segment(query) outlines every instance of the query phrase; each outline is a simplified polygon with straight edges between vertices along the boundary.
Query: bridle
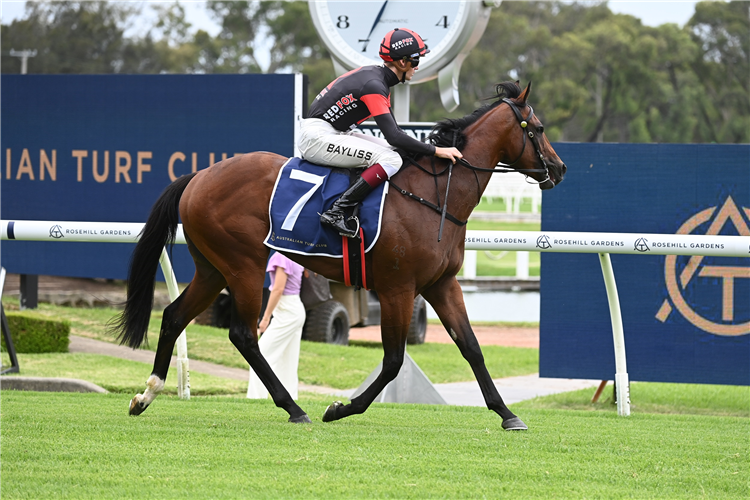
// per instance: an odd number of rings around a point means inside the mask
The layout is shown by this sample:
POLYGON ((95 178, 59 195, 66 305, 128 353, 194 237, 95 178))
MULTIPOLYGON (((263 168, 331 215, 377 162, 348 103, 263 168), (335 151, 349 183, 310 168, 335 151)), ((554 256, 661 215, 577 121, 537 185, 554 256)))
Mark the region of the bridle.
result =
POLYGON ((504 173, 515 172, 523 174, 527 177, 527 182, 534 184, 541 184, 549 180, 554 183, 549 173, 549 168, 540 147, 539 140, 537 136, 528 126, 534 116, 534 110, 530 105, 526 105, 529 109, 529 115, 524 119, 522 114, 515 102, 508 98, 503 98, 501 101, 507 104, 513 112, 523 132, 523 144, 521 152, 515 160, 510 163, 499 163, 496 167, 490 168, 477 167, 471 164, 463 158, 456 160, 463 166, 475 171, 495 173, 504 173), (527 140, 527 136, 531 141, 537 155, 542 163, 543 168, 533 169, 520 169, 512 167, 522 158, 525 151, 527 140), (529 182, 528 178, 530 173, 546 173, 546 178, 541 181, 537 181, 529 182))
MULTIPOLYGON (((481 202, 481 195, 478 178, 476 172, 503 173, 516 172, 526 176, 526 181, 532 184, 542 184, 548 181, 554 183, 550 174, 548 165, 541 150, 538 137, 528 126, 534 116, 533 108, 528 103, 529 113, 525 119, 515 102, 508 98, 503 98, 502 102, 506 103, 513 112, 523 132, 523 144, 521 152, 513 162, 498 164, 492 168, 476 167, 462 157, 455 162, 473 171, 477 182, 478 198, 481 202), (531 141, 537 155, 542 163, 543 168, 531 169, 525 169, 513 168, 523 156, 527 143, 527 136, 531 141), (530 173, 546 173, 546 178, 541 181, 529 182, 528 178, 530 173)), ((441 220, 439 228, 438 243, 442 237, 444 222, 446 218, 455 224, 462 226, 468 221, 460 221, 447 212, 447 203, 453 167, 453 162, 448 162, 448 166, 440 172, 436 172, 433 159, 433 172, 428 171, 412 159, 407 157, 408 161, 435 178, 436 188, 437 190, 437 177, 448 171, 448 176, 445 193, 444 202, 440 207, 440 196, 438 191, 438 206, 399 187, 389 180, 390 185, 398 190, 402 195, 415 200, 441 214, 441 220)), ((456 146, 458 131, 456 130, 453 137, 452 146, 456 146)))

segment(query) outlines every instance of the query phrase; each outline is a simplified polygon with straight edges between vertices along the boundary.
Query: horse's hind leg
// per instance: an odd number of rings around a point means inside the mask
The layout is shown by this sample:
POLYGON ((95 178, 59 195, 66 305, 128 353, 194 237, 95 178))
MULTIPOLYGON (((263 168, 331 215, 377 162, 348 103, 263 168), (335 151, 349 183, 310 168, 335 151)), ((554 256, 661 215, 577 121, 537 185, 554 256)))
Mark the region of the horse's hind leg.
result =
POLYGON ((163 314, 160 334, 152 372, 147 382, 147 388, 143 394, 137 394, 130 402, 130 415, 138 415, 142 413, 163 389, 166 379, 174 346, 178 337, 189 323, 193 319, 210 305, 226 285, 224 277, 211 265, 203 259, 196 259, 196 273, 192 281, 177 299, 166 308, 163 314))
POLYGON ((479 384, 488 408, 499 414, 503 419, 502 427, 507 430, 526 430, 527 426, 522 421, 508 409, 496 388, 486 367, 480 346, 470 325, 463 300, 463 294, 455 277, 445 277, 437 282, 421 294, 435 310, 444 326, 464 357, 469 363, 479 384))
POLYGON ((381 336, 384 353, 381 372, 378 376, 364 392, 352 400, 350 404, 344 405, 340 402, 335 402, 328 407, 323 417, 324 422, 334 421, 351 415, 364 413, 375 399, 398 374, 403 363, 405 352, 405 345, 413 309, 414 294, 413 289, 399 293, 380 294, 381 314, 381 336))
POLYGON ((275 374, 259 349, 257 333, 257 323, 261 307, 263 275, 261 271, 258 275, 258 280, 246 278, 230 284, 230 294, 232 298, 232 313, 229 332, 229 339, 246 360, 265 386, 277 407, 284 409, 289 415, 289 422, 298 423, 311 423, 310 418, 297 404, 275 374))

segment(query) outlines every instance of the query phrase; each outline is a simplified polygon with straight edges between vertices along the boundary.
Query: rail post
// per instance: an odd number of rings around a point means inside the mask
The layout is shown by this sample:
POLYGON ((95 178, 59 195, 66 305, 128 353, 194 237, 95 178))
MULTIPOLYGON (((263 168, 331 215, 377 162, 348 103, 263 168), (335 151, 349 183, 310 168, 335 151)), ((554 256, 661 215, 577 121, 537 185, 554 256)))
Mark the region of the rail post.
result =
POLYGON ((468 279, 474 280, 477 276, 476 272, 477 262, 477 251, 473 250, 466 250, 464 254, 463 271, 463 278, 468 279))
POLYGON ((630 416, 629 383, 627 369, 623 326, 618 293, 610 257, 609 253, 599 253, 599 257, 607 293, 613 334, 615 357, 615 382, 616 388, 617 410, 619 416, 630 416))

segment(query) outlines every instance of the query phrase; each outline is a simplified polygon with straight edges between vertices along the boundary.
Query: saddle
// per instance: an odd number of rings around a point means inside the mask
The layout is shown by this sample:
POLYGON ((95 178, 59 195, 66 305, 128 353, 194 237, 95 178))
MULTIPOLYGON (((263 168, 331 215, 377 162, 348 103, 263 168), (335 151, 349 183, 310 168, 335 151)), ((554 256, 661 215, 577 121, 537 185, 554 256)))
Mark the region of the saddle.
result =
POLYGON ((347 217, 356 216, 360 225, 360 238, 342 238, 336 230, 320 225, 319 214, 327 210, 349 186, 360 172, 317 165, 298 158, 290 158, 280 170, 272 194, 269 206, 270 230, 263 243, 268 247, 279 251, 304 255, 342 258, 348 265, 344 272, 353 285, 359 282, 366 287, 366 280, 364 276, 364 254, 372 249, 380 234, 382 214, 388 183, 376 187, 347 217))

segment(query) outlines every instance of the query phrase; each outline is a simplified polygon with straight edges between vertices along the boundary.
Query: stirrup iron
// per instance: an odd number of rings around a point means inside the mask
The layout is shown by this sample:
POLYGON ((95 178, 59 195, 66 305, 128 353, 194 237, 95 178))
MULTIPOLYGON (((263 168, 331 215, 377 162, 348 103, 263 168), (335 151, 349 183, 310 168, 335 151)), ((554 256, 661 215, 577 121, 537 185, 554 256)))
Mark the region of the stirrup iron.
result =
POLYGON ((355 215, 351 215, 345 222, 345 225, 348 229, 348 225, 346 225, 346 221, 347 222, 354 220, 356 224, 356 228, 354 230, 354 235, 347 234, 340 232, 338 233, 342 236, 344 236, 350 238, 356 238, 359 236, 360 232, 360 227, 361 227, 359 218, 355 215))

